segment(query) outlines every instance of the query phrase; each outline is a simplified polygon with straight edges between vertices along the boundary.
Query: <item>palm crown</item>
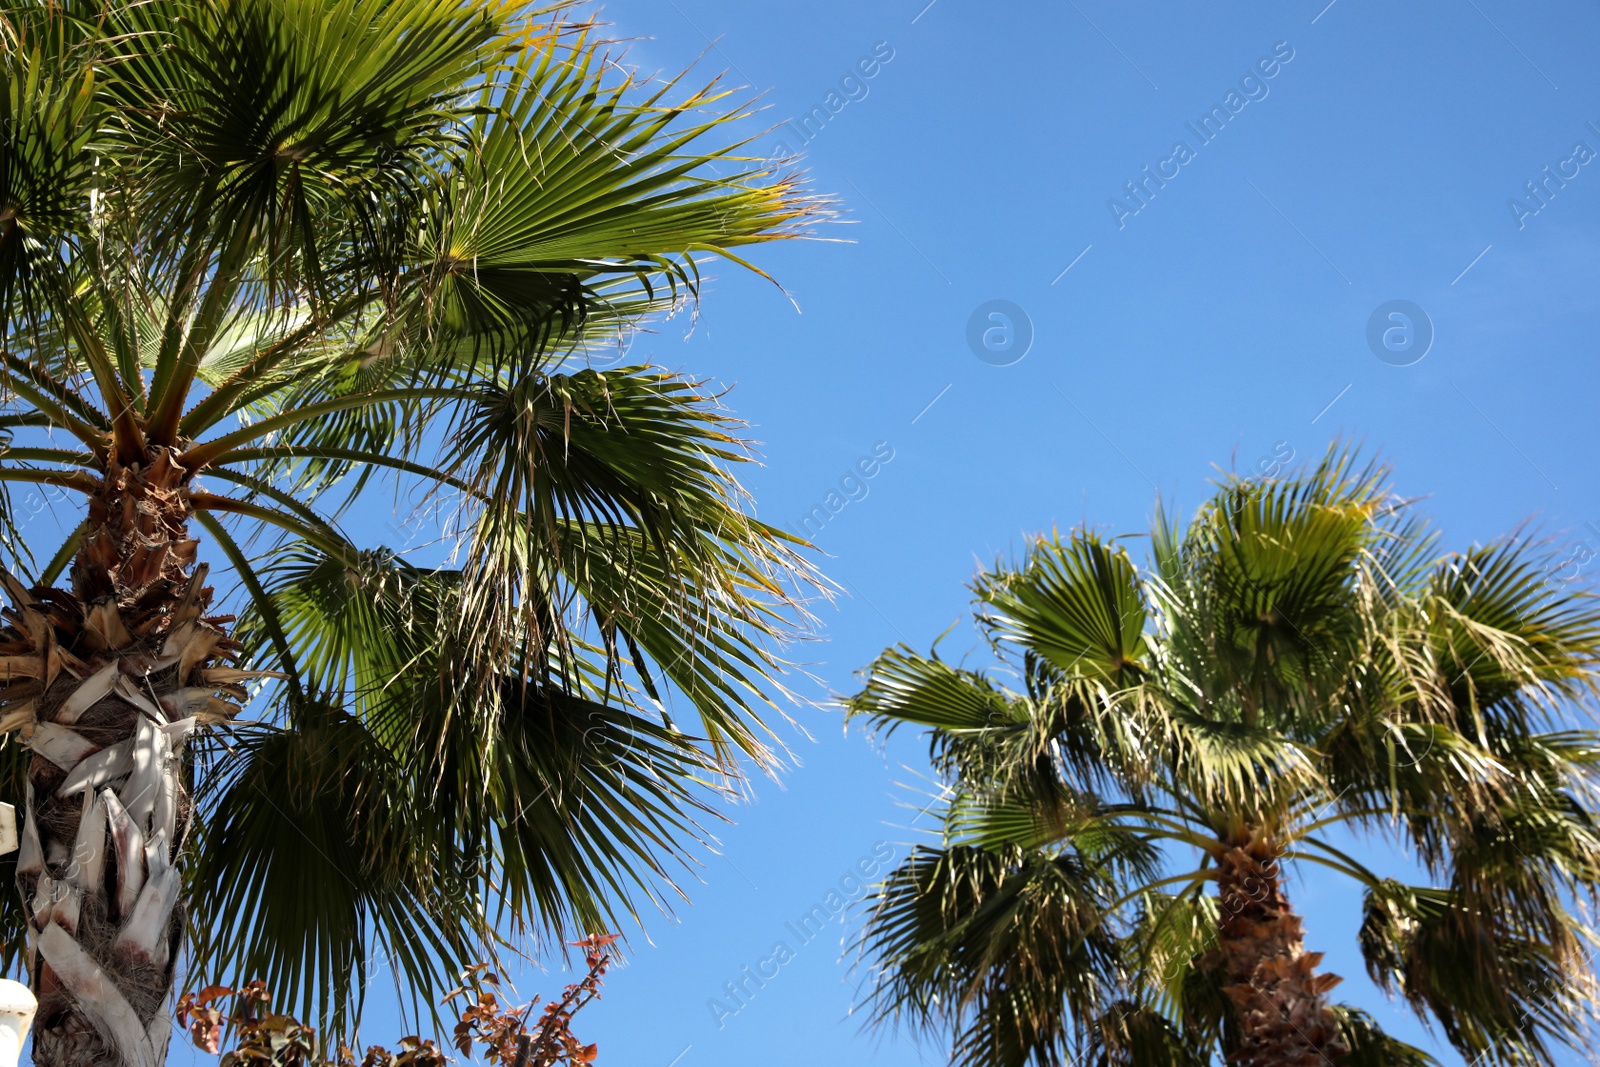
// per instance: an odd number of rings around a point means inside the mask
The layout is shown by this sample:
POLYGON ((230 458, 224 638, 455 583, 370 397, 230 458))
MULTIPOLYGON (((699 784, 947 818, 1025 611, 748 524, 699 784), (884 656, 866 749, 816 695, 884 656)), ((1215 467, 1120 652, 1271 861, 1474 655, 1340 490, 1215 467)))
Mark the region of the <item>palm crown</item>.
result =
POLYGON ((767 761, 759 710, 774 697, 775 648, 796 626, 794 580, 811 580, 791 537, 753 519, 730 467, 749 458, 735 424, 700 383, 640 367, 581 369, 584 354, 699 294, 701 263, 747 244, 796 236, 825 208, 788 177, 740 158, 721 89, 642 84, 619 72, 592 28, 555 11, 481 0, 86 0, 11 6, 0 23, 0 381, 5 391, 0 487, 31 483, 83 495, 88 515, 59 551, 30 555, 9 502, 0 512, 20 580, 8 575, 2 722, 32 750, 7 749, 13 792, 31 797, 6 945, 15 954, 28 926, 44 1059, 93 1058, 99 1040, 131 1062, 156 1062, 165 1038, 138 1047, 132 1030, 156 1018, 182 937, 171 903, 186 901, 199 971, 265 978, 281 998, 347 1023, 371 965, 383 960, 424 996, 515 933, 599 928, 637 888, 651 895, 691 841, 711 786, 744 754, 767 761), (453 564, 434 570, 350 541, 338 519, 380 485, 442 505, 453 564), (226 567, 239 584, 239 624, 210 613, 206 565, 226 567), (231 721, 250 691, 270 679, 251 725, 231 721), (122 999, 87 1005, 108 974, 122 999), (686 704, 694 726, 665 714, 671 701, 686 704))
POLYGON ((1596 935, 1574 903, 1594 900, 1600 869, 1592 793, 1600 735, 1571 727, 1575 708, 1592 714, 1600 656, 1600 606, 1557 579, 1552 557, 1522 535, 1446 556, 1408 503, 1391 495, 1385 471, 1336 451, 1314 469, 1276 481, 1229 479, 1186 526, 1157 517, 1149 567, 1139 568, 1120 545, 1088 532, 1035 540, 1021 562, 982 573, 974 588, 980 626, 1018 683, 895 647, 881 655, 848 709, 885 731, 907 723, 930 728, 945 820, 940 846, 919 848, 883 886, 861 940, 876 960, 875 1013, 951 1034, 957 1064, 1060 1064, 1081 1053, 1101 1064, 1426 1064, 1431 1057, 1382 1033, 1369 1016, 1326 999, 1337 977, 1320 974, 1284 890, 1288 874, 1353 880, 1366 895, 1359 945, 1368 968, 1474 1063, 1550 1064, 1559 1046, 1580 1047, 1597 1003, 1588 950, 1596 935), (1353 835, 1405 847, 1413 858, 1376 871, 1340 846, 1353 835))

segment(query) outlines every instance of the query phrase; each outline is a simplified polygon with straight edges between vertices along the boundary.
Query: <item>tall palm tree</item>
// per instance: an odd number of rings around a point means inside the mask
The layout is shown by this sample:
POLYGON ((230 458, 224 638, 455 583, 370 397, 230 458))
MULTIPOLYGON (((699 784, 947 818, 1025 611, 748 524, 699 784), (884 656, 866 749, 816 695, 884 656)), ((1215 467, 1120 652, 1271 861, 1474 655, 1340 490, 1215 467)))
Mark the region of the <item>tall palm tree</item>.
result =
POLYGON ((1121 545, 1089 532, 1034 540, 1021 561, 984 572, 974 584, 978 623, 1010 677, 893 647, 877 660, 848 709, 885 733, 905 723, 929 728, 944 826, 938 847, 918 847, 882 886, 861 941, 875 961, 874 1016, 952 1035, 956 1064, 1194 1065, 1420 1065, 1434 1062, 1327 995, 1339 978, 1321 971, 1291 900, 1291 871, 1308 881, 1347 880, 1365 896, 1359 946, 1368 969, 1474 1064, 1552 1065, 1560 1048, 1584 1049, 1598 998, 1590 957, 1598 936, 1582 910, 1600 888, 1600 841, 1594 797, 1600 735, 1573 722, 1593 715, 1600 673, 1600 603, 1567 583, 1544 549, 1520 534, 1447 555, 1407 502, 1391 495, 1386 471, 1336 450, 1312 469, 1273 480, 1228 479, 1186 526, 1157 515, 1149 566, 1139 568, 1121 545), (1367 839, 1376 868, 1351 854, 1348 841, 1367 839))
POLYGON ((698 821, 745 756, 769 760, 761 710, 778 697, 779 646, 803 624, 799 598, 812 578, 791 537, 753 518, 731 468, 749 457, 736 425, 702 384, 638 365, 597 373, 584 357, 699 295, 703 263, 749 244, 799 236, 826 208, 788 176, 741 156, 724 90, 633 80, 590 26, 562 11, 491 0, 43 0, 9 5, 0 19, 0 475, 5 607, 0 653, 0 728, 8 794, 27 797, 16 901, 0 911, 9 963, 24 958, 40 1001, 35 1062, 158 1064, 164 1057, 174 971, 187 944, 194 978, 265 978, 277 1000, 348 1030, 369 977, 386 967, 427 1002, 468 963, 523 940, 613 926, 640 892, 655 900, 698 838, 698 821), (449 565, 430 569, 345 534, 340 517, 375 508, 400 495, 438 509, 449 565), (35 558, 20 537, 44 495, 83 499, 63 544, 35 558), (236 580, 239 619, 218 612, 209 572, 236 580))

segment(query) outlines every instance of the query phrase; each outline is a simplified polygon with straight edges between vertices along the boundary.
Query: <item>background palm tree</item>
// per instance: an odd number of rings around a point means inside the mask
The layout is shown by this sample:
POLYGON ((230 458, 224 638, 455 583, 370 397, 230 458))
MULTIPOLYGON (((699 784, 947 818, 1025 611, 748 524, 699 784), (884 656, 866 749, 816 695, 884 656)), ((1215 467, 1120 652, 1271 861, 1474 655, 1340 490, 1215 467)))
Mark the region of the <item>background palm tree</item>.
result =
POLYGON ((1373 979, 1403 998, 1473 1064, 1551 1064, 1562 1045, 1581 1050, 1596 1013, 1595 932, 1581 912, 1600 884, 1594 789, 1600 734, 1573 728, 1575 712, 1592 717, 1600 659, 1600 604, 1562 582, 1556 558, 1520 534, 1450 555, 1389 486, 1386 472, 1336 451, 1312 470, 1280 480, 1228 480, 1185 527, 1157 515, 1150 567, 1139 569, 1121 546, 1088 532, 1035 540, 1019 564, 1001 565, 977 578, 978 623, 1014 681, 895 647, 879 657, 848 709, 885 733, 904 723, 930 728, 944 824, 939 847, 918 847, 881 888, 861 941, 876 963, 874 1016, 952 1035, 956 1064, 1088 1063, 1138 1065, 1428 1064, 1431 1057, 1381 1033, 1368 1016, 1333 1002, 1288 897, 1289 877, 1353 879, 1366 895, 1359 945, 1373 979), (1340 847, 1353 836, 1394 846, 1388 870, 1373 870, 1340 847))
POLYGON ((86 517, 57 550, 31 555, 13 496, 0 509, 10 563, 0 657, 6 796, 27 796, 24 846, 14 862, 21 899, 0 911, 10 963, 25 956, 41 1005, 34 1046, 37 1063, 161 1062, 174 972, 190 930, 194 979, 264 977, 276 1001, 347 1029, 372 966, 385 963, 423 999, 511 938, 610 928, 637 890, 654 898, 740 754, 770 761, 759 718, 809 574, 792 538, 751 518, 730 467, 749 458, 735 425, 701 384, 644 368, 581 370, 585 354, 699 294, 701 262, 743 245, 795 236, 825 209, 790 178, 743 159, 722 129, 742 114, 715 85, 637 84, 612 63, 593 29, 554 11, 484 0, 74 0, 10 5, 0 20, 0 377, 0 486, 83 497, 86 517), (338 519, 380 487, 440 507, 452 565, 431 570, 349 540, 338 519), (241 618, 215 613, 208 565, 238 580, 241 618), (667 716, 672 699, 689 709, 694 725, 667 716), (253 695, 253 723, 234 719, 253 695))

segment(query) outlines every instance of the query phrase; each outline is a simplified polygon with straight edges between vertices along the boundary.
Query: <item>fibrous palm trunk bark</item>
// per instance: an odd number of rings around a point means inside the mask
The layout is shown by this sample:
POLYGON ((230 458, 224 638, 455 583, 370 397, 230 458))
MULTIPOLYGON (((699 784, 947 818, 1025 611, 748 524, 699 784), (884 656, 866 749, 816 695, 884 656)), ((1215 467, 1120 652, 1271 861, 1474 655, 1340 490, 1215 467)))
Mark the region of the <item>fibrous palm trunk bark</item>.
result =
POLYGON ((192 567, 197 543, 188 537, 187 477, 163 448, 142 464, 110 464, 90 507, 89 523, 73 567, 73 590, 25 589, 10 575, 1 575, 9 604, 0 643, 0 729, 17 730, 32 751, 16 883, 31 917, 28 958, 32 987, 41 1002, 34 1032, 34 1061, 48 1067, 95 1064, 158 1065, 165 1060, 175 962, 183 935, 177 860, 190 818, 183 768, 184 743, 196 725, 229 717, 239 709, 218 694, 242 697, 247 674, 225 665, 237 648, 220 627, 228 619, 204 617, 210 597, 203 567, 192 567))
POLYGON ((1342 980, 1337 976, 1315 974, 1323 954, 1304 951, 1301 919, 1292 909, 1285 894, 1275 849, 1258 838, 1234 843, 1219 861, 1219 950, 1226 983, 1224 988, 1235 1009, 1241 1039, 1228 1060, 1240 1067, 1319 1067, 1336 1061, 1347 1051, 1339 1038, 1338 1022, 1323 994, 1342 980))

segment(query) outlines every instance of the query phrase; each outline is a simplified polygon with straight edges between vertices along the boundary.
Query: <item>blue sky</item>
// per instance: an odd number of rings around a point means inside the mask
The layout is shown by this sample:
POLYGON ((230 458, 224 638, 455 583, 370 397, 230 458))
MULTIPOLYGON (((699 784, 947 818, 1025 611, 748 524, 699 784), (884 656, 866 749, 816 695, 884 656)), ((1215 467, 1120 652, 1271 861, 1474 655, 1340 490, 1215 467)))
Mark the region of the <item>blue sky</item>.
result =
MULTIPOLYGON (((1595 351, 1600 319, 1600 157, 1600 12, 1579 2, 1302 0, 1211 2, 821 0, 785 5, 706 0, 616 0, 604 12, 642 73, 726 70, 768 106, 751 133, 824 109, 804 156, 816 190, 836 195, 849 224, 827 230, 842 243, 798 243, 756 255, 785 288, 720 265, 691 334, 682 318, 637 341, 633 354, 727 383, 765 458, 746 478, 763 518, 790 526, 837 491, 843 504, 815 536, 843 596, 819 609, 825 641, 798 650, 814 678, 795 685, 817 703, 852 687, 854 672, 894 641, 925 649, 950 626, 944 653, 977 652, 964 586, 979 565, 1015 550, 1027 533, 1086 523, 1116 534, 1144 531, 1158 496, 1189 511, 1221 468, 1319 455, 1336 436, 1362 438, 1395 464, 1398 489, 1420 497, 1453 548, 1492 537, 1531 517, 1552 536, 1600 549, 1595 351), (1015 306, 1009 321, 978 318, 998 352, 968 345, 973 313, 994 300, 1015 306), (864 457, 872 477, 846 481, 864 457)), ((845 946, 855 915, 807 942, 737 1015, 718 1017, 707 1003, 792 936, 786 928, 885 854, 899 858, 929 820, 911 826, 923 745, 910 734, 878 749, 824 706, 795 709, 795 766, 780 782, 758 781, 671 917, 652 913, 580 1029, 610 1067, 943 1063, 938 1047, 860 1031, 845 946)), ((1430 1038, 1366 980, 1354 941, 1359 901, 1351 890, 1300 875, 1290 889, 1327 968, 1346 977, 1341 994, 1415 1042, 1430 1038)), ((756 139, 758 153, 801 147, 791 127, 756 139)), ((523 990, 558 988, 561 976, 517 975, 523 990)), ((389 1032, 380 1010, 370 1036, 389 1032)))

